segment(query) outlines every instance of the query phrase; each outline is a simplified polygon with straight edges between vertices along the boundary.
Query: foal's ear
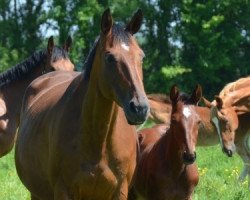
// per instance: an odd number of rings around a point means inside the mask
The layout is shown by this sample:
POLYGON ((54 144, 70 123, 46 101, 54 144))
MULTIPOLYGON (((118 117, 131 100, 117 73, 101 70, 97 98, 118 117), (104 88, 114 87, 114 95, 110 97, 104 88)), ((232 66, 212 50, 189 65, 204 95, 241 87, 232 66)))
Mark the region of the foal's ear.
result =
POLYGON ((200 100, 202 96, 202 89, 201 85, 198 84, 192 94, 190 99, 193 104, 197 105, 200 100))
POLYGON ((129 32, 133 35, 134 34, 138 32, 142 24, 143 18, 143 14, 141 9, 138 9, 134 15, 133 16, 129 23, 127 24, 126 29, 129 32))
POLYGON ((72 44, 72 40, 71 36, 68 36, 68 37, 63 47, 67 52, 69 52, 72 44))
POLYGON ((110 10, 108 7, 104 12, 102 16, 101 23, 101 30, 104 35, 108 34, 110 32, 113 25, 113 21, 110 10))
POLYGON ((202 97, 202 99, 206 107, 211 108, 212 107, 212 103, 204 97, 202 97))
POLYGON ((177 103, 177 102, 179 95, 179 91, 176 85, 174 85, 171 87, 170 94, 170 98, 172 102, 173 103, 177 103))
POLYGON ((51 36, 48 41, 47 50, 49 55, 53 54, 52 53, 52 51, 54 47, 54 41, 53 36, 51 36))
POLYGON ((223 107, 223 101, 220 97, 216 95, 215 97, 216 103, 217 108, 220 109, 223 107))

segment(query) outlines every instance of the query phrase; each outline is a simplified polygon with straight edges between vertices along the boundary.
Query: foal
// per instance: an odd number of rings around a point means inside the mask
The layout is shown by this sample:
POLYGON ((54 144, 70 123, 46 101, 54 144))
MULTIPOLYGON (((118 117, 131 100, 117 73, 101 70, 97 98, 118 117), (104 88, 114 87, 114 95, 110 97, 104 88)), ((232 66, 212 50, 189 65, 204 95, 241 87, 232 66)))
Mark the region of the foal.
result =
MULTIPOLYGON (((150 141, 141 154, 137 168, 137 172, 135 178, 135 190, 144 198, 150 200, 154 199, 155 200, 183 200, 190 199, 195 186, 197 185, 199 179, 197 167, 195 163, 196 157, 195 147, 200 119, 195 110, 195 106, 189 104, 197 104, 201 97, 201 87, 197 87, 188 103, 182 100, 177 88, 173 86, 170 92, 170 98, 172 102, 172 110, 170 127, 165 135, 157 139, 154 142, 150 141)), ((151 133, 147 133, 148 137, 151 133)))

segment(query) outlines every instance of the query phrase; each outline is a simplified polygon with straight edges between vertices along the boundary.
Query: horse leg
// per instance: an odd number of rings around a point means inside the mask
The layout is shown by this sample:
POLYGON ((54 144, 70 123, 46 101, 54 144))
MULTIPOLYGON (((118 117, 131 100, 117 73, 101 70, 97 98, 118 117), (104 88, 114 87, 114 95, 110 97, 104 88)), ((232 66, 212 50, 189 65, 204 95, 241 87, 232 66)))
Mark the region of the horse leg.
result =
POLYGON ((31 193, 31 200, 41 200, 35 196, 31 193))
POLYGON ((236 150, 238 154, 241 158, 243 161, 244 165, 238 180, 241 182, 243 182, 248 174, 250 172, 248 172, 249 170, 250 158, 247 151, 246 142, 246 137, 239 137, 241 138, 236 138, 235 142, 236 148, 236 150))
POLYGON ((128 198, 128 184, 126 180, 125 179, 119 188, 114 194, 114 197, 111 199, 116 200, 127 200, 128 198))

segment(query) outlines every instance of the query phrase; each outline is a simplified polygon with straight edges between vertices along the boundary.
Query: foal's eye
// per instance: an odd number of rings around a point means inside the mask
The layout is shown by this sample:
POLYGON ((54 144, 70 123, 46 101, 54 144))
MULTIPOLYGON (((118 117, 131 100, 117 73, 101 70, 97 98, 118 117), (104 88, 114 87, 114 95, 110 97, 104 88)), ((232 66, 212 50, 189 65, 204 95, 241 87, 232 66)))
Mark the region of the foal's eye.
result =
POLYGON ((109 63, 114 63, 116 61, 114 55, 113 55, 110 53, 106 53, 105 56, 105 60, 109 63))

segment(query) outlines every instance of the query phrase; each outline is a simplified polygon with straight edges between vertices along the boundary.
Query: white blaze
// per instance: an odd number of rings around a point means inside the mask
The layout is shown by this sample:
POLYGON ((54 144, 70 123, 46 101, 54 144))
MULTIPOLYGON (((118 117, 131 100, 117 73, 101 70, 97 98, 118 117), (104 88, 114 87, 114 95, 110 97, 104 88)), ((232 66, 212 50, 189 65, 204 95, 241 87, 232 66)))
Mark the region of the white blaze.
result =
POLYGON ((191 114, 191 112, 189 108, 185 107, 183 110, 183 114, 187 119, 191 114))
POLYGON ((129 51, 129 46, 127 44, 123 43, 122 42, 121 46, 124 50, 129 51))

